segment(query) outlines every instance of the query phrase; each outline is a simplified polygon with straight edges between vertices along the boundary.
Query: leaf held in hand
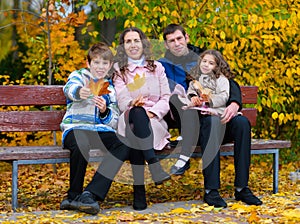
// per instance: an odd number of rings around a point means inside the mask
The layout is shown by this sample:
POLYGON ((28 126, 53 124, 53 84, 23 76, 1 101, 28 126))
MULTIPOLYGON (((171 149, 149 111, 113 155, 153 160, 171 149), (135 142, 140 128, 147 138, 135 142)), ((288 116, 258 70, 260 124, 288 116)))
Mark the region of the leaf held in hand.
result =
POLYGON ((109 84, 109 82, 105 81, 102 79, 101 79, 96 82, 93 80, 92 79, 89 85, 89 89, 90 87, 91 91, 94 96, 99 96, 107 94, 111 93, 110 92, 110 90, 108 90, 109 84))
POLYGON ((105 81, 107 82, 104 82, 98 94, 98 96, 104 95, 107 94, 108 94, 112 91, 108 90, 109 84, 109 82, 105 81))
POLYGON ((192 83, 193 86, 199 96, 201 96, 204 101, 207 102, 209 101, 211 93, 211 90, 207 88, 204 88, 199 81, 195 80, 193 80, 192 83))

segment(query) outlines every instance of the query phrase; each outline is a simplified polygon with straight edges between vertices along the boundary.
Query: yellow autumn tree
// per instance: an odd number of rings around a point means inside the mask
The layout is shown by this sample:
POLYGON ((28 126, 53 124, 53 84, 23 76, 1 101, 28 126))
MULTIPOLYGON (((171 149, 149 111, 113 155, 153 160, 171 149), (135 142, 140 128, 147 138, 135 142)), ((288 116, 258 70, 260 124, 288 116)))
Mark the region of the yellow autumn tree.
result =
MULTIPOLYGON (((10 80, 8 76, 0 76, 4 85, 12 84, 25 85, 23 84, 41 85, 45 85, 53 83, 58 84, 64 84, 71 72, 85 66, 85 51, 75 39, 75 28, 85 23, 87 17, 82 10, 78 14, 73 12, 66 14, 64 5, 55 5, 53 0, 49 0, 47 6, 49 8, 44 8, 40 14, 23 10, 18 11, 18 17, 13 22, 16 26, 17 32, 19 37, 18 41, 26 47, 26 52, 19 52, 19 56, 26 67, 26 72, 20 80, 10 80)), ((0 145, 51 145, 54 137, 51 133, 40 132, 36 133, 15 133, 4 133, 5 138, 1 140, 0 145)), ((61 139, 61 133, 57 132, 55 137, 59 142, 61 139)), ((27 106, 18 109, 21 110, 30 110, 34 108, 27 106)), ((17 108, 11 107, 11 111, 17 108)))
POLYGON ((64 6, 62 5, 55 6, 53 1, 49 1, 48 8, 44 8, 41 15, 35 15, 26 13, 21 11, 16 21, 19 38, 19 42, 23 43, 27 48, 26 53, 19 56, 22 58, 22 62, 26 64, 27 71, 24 75, 27 84, 48 84, 49 75, 53 75, 53 82, 61 84, 65 82, 69 74, 73 71, 85 65, 85 52, 75 39, 75 28, 85 23, 87 17, 83 11, 76 13, 72 12, 67 14, 64 6), (49 63, 51 59, 51 69, 49 73, 49 63))

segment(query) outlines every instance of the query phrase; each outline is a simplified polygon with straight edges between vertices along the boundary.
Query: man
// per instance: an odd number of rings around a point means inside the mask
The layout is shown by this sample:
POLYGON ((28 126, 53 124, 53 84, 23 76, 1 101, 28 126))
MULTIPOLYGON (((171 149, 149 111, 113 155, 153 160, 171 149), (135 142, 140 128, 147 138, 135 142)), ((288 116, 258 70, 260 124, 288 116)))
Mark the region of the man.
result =
MULTIPOLYGON (((230 80, 230 96, 225 110, 222 116, 221 122, 226 124, 226 128, 223 142, 230 142, 234 141, 234 149, 235 179, 235 196, 236 200, 240 200, 250 205, 261 205, 262 201, 255 196, 248 187, 250 160, 251 132, 251 127, 247 118, 243 116, 237 116, 238 111, 240 111, 242 106, 240 87, 234 80, 230 80)), ((182 26, 175 24, 170 24, 165 29, 163 34, 164 42, 166 49, 165 57, 159 60, 165 68, 166 73, 169 80, 171 91, 173 91, 176 84, 180 84, 187 90, 191 78, 189 74, 192 68, 197 65, 198 56, 203 50, 188 43, 190 38, 182 26)), ((220 154, 218 148, 218 152, 207 167, 204 168, 204 186, 205 188, 204 201, 211 206, 220 207, 227 207, 226 203, 219 194, 218 190, 220 187, 220 154)), ((181 127, 180 122, 181 115, 177 110, 178 106, 176 100, 171 98, 170 103, 171 113, 180 131, 181 127)), ((182 163, 172 167, 174 174, 181 175, 190 167, 189 158, 182 158, 182 163)), ((174 127, 174 121, 172 121, 171 116, 165 118, 169 125, 174 127)), ((207 119, 205 126, 212 127, 212 119, 207 119)), ((202 136, 206 134, 202 133, 202 136)))

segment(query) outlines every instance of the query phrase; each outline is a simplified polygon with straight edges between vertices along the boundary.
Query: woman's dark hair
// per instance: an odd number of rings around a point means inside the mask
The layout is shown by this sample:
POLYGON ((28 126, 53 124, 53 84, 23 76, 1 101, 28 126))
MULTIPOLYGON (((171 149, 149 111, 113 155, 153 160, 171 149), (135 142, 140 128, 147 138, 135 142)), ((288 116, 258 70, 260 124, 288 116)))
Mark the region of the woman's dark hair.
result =
POLYGON ((219 78, 221 74, 222 75, 223 75, 229 79, 234 78, 235 75, 232 72, 229 65, 222 55, 219 51, 212 49, 208 49, 210 50, 206 50, 201 54, 200 55, 198 61, 197 66, 195 66, 191 72, 191 74, 194 79, 198 79, 201 74, 200 65, 201 62, 205 55, 209 54, 210 55, 214 56, 215 62, 216 62, 216 66, 213 72, 215 76, 215 78, 219 78))
POLYGON ((122 79, 125 80, 126 76, 125 72, 126 73, 128 65, 128 56, 125 51, 124 44, 124 38, 127 33, 131 31, 136 32, 138 33, 143 45, 143 54, 147 63, 146 67, 151 72, 155 71, 156 65, 155 66, 154 61, 152 58, 151 46, 150 42, 144 32, 139 29, 140 28, 134 27, 130 27, 128 28, 127 28, 120 34, 119 39, 119 46, 117 47, 117 51, 114 62, 118 63, 118 65, 120 69, 121 74, 120 74, 122 79))

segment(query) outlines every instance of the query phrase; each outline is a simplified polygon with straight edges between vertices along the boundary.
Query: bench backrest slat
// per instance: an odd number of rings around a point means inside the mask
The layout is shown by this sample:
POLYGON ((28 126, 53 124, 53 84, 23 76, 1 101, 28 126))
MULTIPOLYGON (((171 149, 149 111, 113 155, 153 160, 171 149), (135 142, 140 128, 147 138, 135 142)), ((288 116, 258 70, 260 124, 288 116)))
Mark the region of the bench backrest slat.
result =
POLYGON ((65 111, 11 111, 1 112, 0 110, 0 131, 8 132, 9 131, 15 131, 17 132, 26 131, 30 132, 35 131, 56 131, 60 130, 59 126, 64 115, 65 111))
POLYGON ((66 105, 66 99, 63 93, 62 86, 55 85, 51 86, 24 85, 25 86, 0 86, 0 106, 22 106, 39 105, 43 106, 44 105, 66 105))
POLYGON ((241 86, 242 96, 242 100, 243 104, 255 104, 257 103, 258 91, 258 87, 256 86, 241 86))
POLYGON ((251 124, 251 126, 255 126, 256 125, 257 109, 255 108, 243 108, 242 111, 243 115, 247 117, 249 120, 251 124))
MULTIPOLYGON (((66 99, 63 92, 62 86, 59 85, 47 86, 25 85, 23 86, 0 86, 0 106, 37 106, 37 110, 27 111, 10 111, 11 109, 4 111, 0 111, 0 131, 4 132, 15 131, 55 131, 60 130, 60 124, 65 111, 63 110, 53 111, 40 107, 42 106, 59 105, 57 106, 66 105, 66 99)), ((257 102, 257 92, 258 88, 254 86, 241 86, 243 105, 258 103, 257 102)), ((252 126, 256 125, 257 110, 251 104, 251 108, 244 108, 242 112, 249 119, 252 126)))
POLYGON ((243 108, 242 112, 244 116, 245 116, 249 119, 251 126, 255 126, 256 125, 257 109, 253 107, 253 105, 249 108, 244 107, 246 106, 249 104, 255 104, 257 103, 258 91, 258 87, 256 86, 241 86, 242 97, 243 107, 245 108, 243 108))

